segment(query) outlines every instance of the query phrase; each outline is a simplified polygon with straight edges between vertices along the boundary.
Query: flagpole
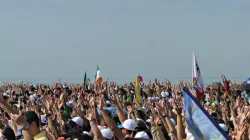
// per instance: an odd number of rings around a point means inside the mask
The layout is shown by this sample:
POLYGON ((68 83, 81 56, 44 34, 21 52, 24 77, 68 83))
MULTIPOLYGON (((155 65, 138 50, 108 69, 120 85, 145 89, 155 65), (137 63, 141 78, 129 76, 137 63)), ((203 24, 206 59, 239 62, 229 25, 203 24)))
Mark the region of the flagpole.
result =
POLYGON ((194 70, 195 64, 195 53, 193 51, 192 62, 192 80, 191 78, 192 84, 192 88, 194 85, 193 81, 194 82, 193 80, 194 76, 194 72, 195 68, 194 70))

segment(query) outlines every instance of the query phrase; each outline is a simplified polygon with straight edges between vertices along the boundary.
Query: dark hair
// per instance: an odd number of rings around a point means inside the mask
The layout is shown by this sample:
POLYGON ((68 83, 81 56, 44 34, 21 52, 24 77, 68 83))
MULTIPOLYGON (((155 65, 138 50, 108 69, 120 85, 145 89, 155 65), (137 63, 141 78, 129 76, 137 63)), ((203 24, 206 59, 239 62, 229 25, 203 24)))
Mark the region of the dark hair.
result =
POLYGON ((137 110, 137 114, 141 119, 145 120, 145 115, 143 111, 141 110, 137 110))
POLYGON ((8 140, 15 140, 16 138, 15 139, 15 134, 13 130, 12 131, 11 127, 7 126, 7 128, 6 126, 2 132, 3 136, 8 140))
POLYGON ((26 121, 30 124, 34 122, 35 122, 37 127, 39 127, 39 123, 40 121, 38 115, 33 111, 28 111, 24 113, 24 116, 26 116, 26 121))
POLYGON ((87 134, 80 134, 80 137, 79 135, 78 140, 93 140, 93 138, 87 134))

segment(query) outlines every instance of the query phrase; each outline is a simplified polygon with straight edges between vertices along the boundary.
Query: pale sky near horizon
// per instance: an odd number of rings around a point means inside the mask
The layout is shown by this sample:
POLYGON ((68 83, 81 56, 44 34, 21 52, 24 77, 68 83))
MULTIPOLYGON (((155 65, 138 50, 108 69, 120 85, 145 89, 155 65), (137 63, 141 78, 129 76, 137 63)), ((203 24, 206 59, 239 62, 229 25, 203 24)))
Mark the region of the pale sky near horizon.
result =
POLYGON ((59 78, 66 80, 79 80, 83 79, 85 69, 91 78, 95 75, 96 65, 99 64, 102 76, 122 80, 131 80, 139 73, 147 79, 157 77, 162 78, 191 78, 192 52, 195 52, 204 78, 219 77, 220 72, 229 77, 246 79, 250 74, 249 58, 250 48, 250 0, 215 0, 203 1, 193 0, 185 1, 163 0, 158 1, 148 0, 129 0, 123 1, 111 0, 93 1, 75 0, 71 1, 67 0, 42 0, 38 1, 16 0, 14 1, 0 1, 0 8, 1 27, 0 34, 0 59, 1 65, 0 80, 23 80, 46 81, 55 80, 59 78))

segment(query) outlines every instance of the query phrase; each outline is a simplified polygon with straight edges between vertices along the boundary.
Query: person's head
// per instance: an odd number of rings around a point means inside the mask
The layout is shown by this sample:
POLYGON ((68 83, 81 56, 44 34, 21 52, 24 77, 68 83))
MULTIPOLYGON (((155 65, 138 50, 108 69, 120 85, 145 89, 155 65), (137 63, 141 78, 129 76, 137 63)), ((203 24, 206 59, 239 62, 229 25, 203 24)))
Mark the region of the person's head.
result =
POLYGON ((104 129, 101 129, 102 136, 107 140, 111 140, 113 136, 113 135, 112 131, 108 128, 104 129))
POLYGON ((27 131, 30 132, 31 135, 33 136, 37 135, 40 131, 40 126, 39 128, 40 124, 40 121, 38 115, 33 111, 28 111, 23 114, 25 117, 27 124, 28 122, 27 127, 27 131))
POLYGON ((136 113, 136 118, 138 118, 144 120, 145 116, 145 113, 141 110, 137 110, 136 113))
POLYGON ((147 133, 143 131, 139 132, 135 135, 135 139, 136 138, 149 139, 149 137, 147 133))
POLYGON ((136 123, 137 123, 136 128, 137 133, 138 132, 148 130, 148 126, 146 124, 143 120, 137 120, 136 123))
POLYGON ((12 131, 11 127, 8 126, 6 127, 2 130, 2 136, 1 136, 3 140, 15 140, 15 134, 13 130, 12 131))
POLYGON ((111 106, 111 103, 108 99, 106 102, 106 106, 109 107, 111 106))
POLYGON ((216 121, 218 120, 217 115, 218 114, 214 112, 212 113, 211 114, 212 118, 216 121))
POLYGON ((229 130, 228 126, 223 123, 219 123, 219 125, 225 132, 225 133, 229 134, 229 130))
POLYGON ((122 125, 123 127, 123 128, 122 130, 123 134, 127 135, 131 135, 133 131, 134 133, 136 126, 136 122, 135 121, 131 119, 128 119, 124 121, 122 125))
POLYGON ((77 123, 72 120, 68 121, 66 124, 66 128, 65 126, 67 134, 72 138, 76 138, 80 136, 81 133, 82 135, 82 131, 83 132, 81 128, 77 123))
POLYGON ((79 135, 78 140, 93 140, 93 138, 88 134, 83 133, 79 135))

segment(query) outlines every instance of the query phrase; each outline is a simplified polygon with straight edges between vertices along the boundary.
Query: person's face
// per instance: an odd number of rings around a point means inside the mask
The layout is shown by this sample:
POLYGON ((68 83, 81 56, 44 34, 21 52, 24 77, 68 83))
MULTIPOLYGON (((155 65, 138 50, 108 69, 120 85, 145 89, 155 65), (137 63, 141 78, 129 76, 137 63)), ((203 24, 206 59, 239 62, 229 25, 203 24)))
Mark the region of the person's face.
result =
POLYGON ((27 123, 28 129, 27 130, 28 132, 32 132, 37 129, 36 123, 34 122, 33 122, 30 124, 27 123))
POLYGON ((122 131, 122 132, 125 136, 127 134, 127 130, 123 128, 122 131))
POLYGON ((77 115, 77 113, 75 109, 74 108, 71 114, 72 117, 76 117, 77 115))

